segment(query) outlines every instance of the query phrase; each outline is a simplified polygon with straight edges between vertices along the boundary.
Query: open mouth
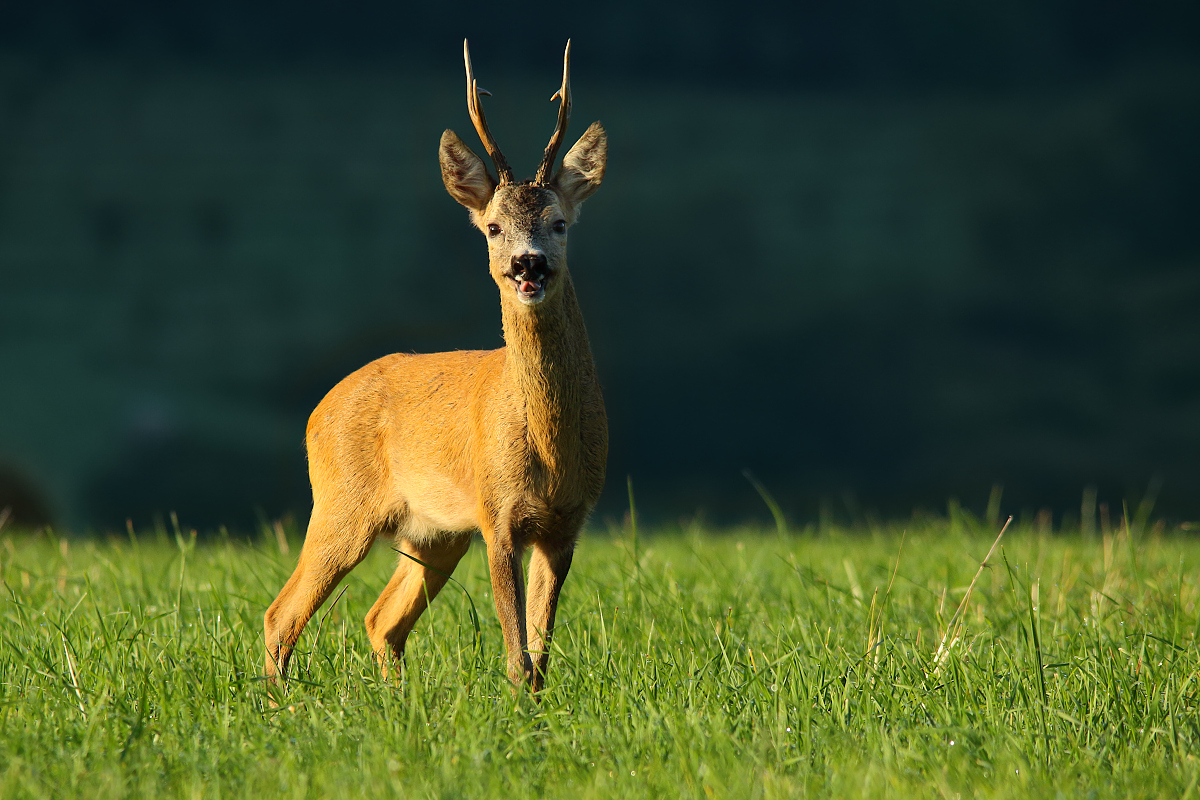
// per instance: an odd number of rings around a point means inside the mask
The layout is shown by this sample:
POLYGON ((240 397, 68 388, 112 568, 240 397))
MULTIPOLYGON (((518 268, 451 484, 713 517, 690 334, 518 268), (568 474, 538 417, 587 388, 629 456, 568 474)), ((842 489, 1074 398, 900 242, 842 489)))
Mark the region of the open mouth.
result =
POLYGON ((528 269, 523 271, 515 272, 509 276, 514 285, 518 298, 526 304, 535 304, 544 299, 546 287, 551 276, 532 269, 528 269))

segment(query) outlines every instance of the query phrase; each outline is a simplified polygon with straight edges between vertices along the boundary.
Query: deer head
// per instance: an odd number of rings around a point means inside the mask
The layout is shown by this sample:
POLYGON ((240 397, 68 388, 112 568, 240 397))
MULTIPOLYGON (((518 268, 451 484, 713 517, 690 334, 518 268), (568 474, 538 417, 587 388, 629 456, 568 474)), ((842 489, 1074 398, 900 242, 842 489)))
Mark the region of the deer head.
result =
POLYGON ((489 94, 478 86, 473 73, 468 47, 464 39, 468 110, 473 124, 496 169, 498 180, 493 178, 482 160, 451 130, 445 130, 441 139, 439 157, 444 184, 451 196, 470 211, 472 223, 486 235, 489 251, 490 272, 500 289, 503 302, 533 307, 556 297, 567 275, 566 253, 567 229, 577 220, 581 203, 599 187, 606 168, 607 144, 605 131, 598 121, 593 123, 564 157, 558 172, 552 172, 566 129, 571 109, 569 73, 570 41, 565 49, 562 84, 551 100, 561 100, 557 124, 534 179, 517 182, 489 130, 480 103, 480 95, 489 94))

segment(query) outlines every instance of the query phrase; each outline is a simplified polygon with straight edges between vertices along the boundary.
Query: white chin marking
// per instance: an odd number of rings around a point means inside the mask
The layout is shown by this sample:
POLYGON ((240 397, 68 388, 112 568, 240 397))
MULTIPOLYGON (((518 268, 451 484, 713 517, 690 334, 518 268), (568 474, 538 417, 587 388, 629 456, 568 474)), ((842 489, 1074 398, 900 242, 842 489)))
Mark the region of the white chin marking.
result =
POLYGON ((544 290, 532 296, 526 296, 518 292, 517 297, 522 304, 530 306, 536 305, 542 302, 546 296, 544 290))

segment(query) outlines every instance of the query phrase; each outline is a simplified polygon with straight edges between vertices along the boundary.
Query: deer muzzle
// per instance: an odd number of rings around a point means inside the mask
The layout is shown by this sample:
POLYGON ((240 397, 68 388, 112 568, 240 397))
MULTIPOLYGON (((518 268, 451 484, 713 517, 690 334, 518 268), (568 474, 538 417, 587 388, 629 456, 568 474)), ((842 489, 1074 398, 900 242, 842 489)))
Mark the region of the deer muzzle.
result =
POLYGON ((524 303, 532 305, 537 303, 544 299, 546 287, 551 276, 551 272, 545 254, 534 252, 512 257, 508 277, 513 281, 518 298, 524 303))

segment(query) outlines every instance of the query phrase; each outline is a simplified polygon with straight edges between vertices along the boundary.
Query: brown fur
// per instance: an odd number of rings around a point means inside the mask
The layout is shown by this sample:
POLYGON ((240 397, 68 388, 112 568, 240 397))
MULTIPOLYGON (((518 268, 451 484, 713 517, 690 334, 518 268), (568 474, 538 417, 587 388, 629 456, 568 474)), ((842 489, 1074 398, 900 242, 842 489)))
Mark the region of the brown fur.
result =
POLYGON ((386 356, 353 373, 334 387, 313 412, 306 431, 314 507, 298 566, 264 616, 267 676, 284 676, 292 650, 304 626, 344 576, 367 555, 377 535, 394 534, 401 549, 433 569, 401 556, 396 571, 365 619, 372 646, 385 674, 392 659, 401 657, 410 631, 467 549, 474 530, 480 531, 486 543, 495 603, 506 646, 508 677, 537 691, 542 687, 559 593, 570 566, 577 537, 602 488, 607 451, 606 415, 585 329, 566 262, 566 234, 554 231, 555 221, 574 223, 581 203, 600 185, 606 160, 605 131, 595 122, 564 158, 562 167, 549 186, 495 183, 480 160, 451 130, 443 135, 440 156, 447 191, 470 210, 473 222, 488 236, 491 274, 500 290, 505 347, 496 350, 386 356), (514 255, 544 254, 550 273, 541 302, 522 302, 511 276, 514 255), (533 547, 527 591, 520 564, 526 547, 533 547))

